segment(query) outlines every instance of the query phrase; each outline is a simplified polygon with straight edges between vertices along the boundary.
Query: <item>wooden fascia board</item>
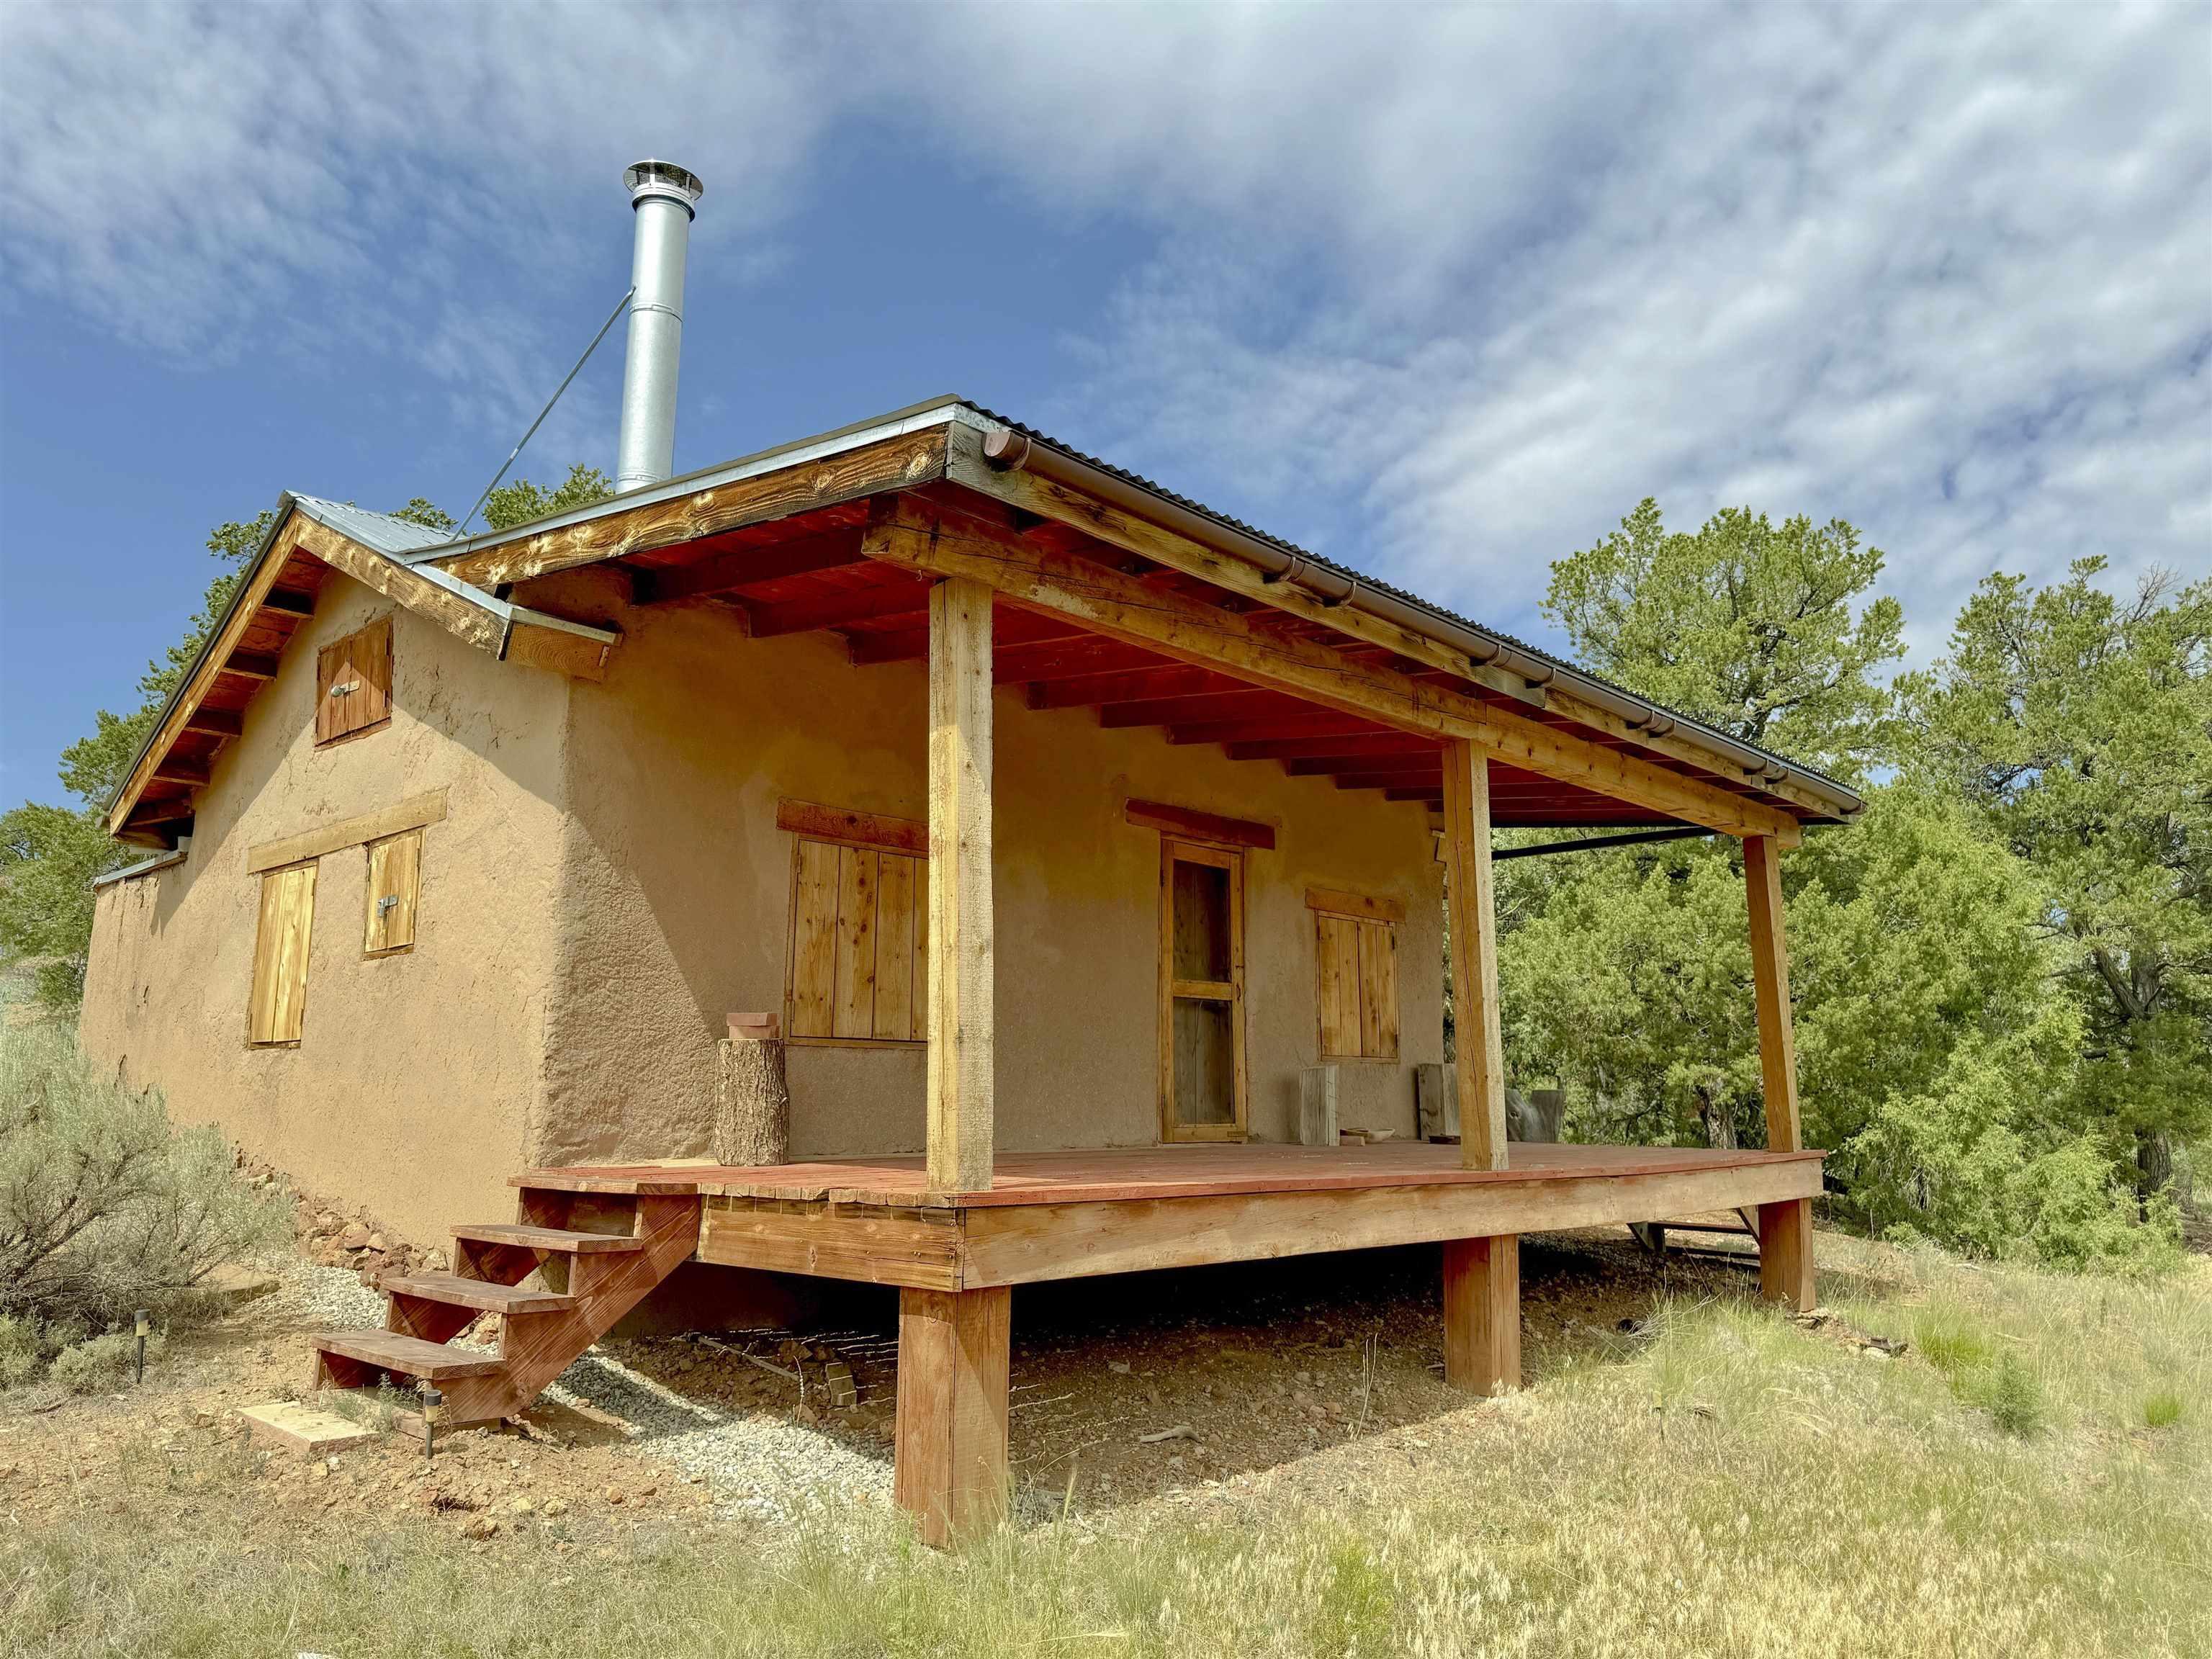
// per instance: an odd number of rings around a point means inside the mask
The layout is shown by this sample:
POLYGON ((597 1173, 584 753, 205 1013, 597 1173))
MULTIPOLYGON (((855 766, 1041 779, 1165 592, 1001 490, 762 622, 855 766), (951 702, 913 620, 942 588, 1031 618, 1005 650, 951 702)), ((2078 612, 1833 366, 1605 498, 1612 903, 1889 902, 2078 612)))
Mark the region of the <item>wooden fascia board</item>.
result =
MULTIPOLYGON (((1677 734, 1657 735, 1630 727, 1626 720, 1553 681, 1534 698, 1522 677, 1477 663, 1466 653, 1349 605, 1331 605, 1290 582, 1271 581, 1251 563, 1029 471, 994 469, 982 459, 979 437, 963 428, 955 433, 948 458, 947 478, 1012 507, 1076 527, 1101 540, 1280 611, 1310 620, 1353 639, 1544 707, 1613 739, 1634 744, 1675 761, 1723 774, 1742 769, 1677 734)), ((1759 788, 1826 818, 1835 808, 1789 778, 1760 777, 1759 788)))
POLYGON ((717 534, 939 479, 945 475, 948 428, 933 426, 623 510, 605 513, 563 526, 434 562, 462 581, 488 588, 717 534))
POLYGON ((1360 662, 1315 641, 1282 636, 1255 627, 1248 618, 1146 584, 1092 562, 1044 549, 986 526, 945 519, 909 497, 879 504, 863 544, 870 556, 939 576, 974 578, 1024 607, 1064 615, 1095 630, 1349 714, 1381 720, 1402 730, 1467 739, 1512 765, 1733 836, 1766 835, 1794 845, 1801 833, 1794 817, 1612 748, 1382 665, 1360 662))

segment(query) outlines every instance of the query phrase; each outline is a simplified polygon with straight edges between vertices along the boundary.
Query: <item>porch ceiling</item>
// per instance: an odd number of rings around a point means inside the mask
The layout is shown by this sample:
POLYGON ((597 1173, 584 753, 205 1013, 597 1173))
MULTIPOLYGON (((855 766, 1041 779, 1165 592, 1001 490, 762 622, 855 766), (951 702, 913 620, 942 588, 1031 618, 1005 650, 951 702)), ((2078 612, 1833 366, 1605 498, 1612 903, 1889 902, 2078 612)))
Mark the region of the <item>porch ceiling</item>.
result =
MULTIPOLYGON (((1441 742, 1091 630, 1063 617, 1028 610, 1002 596, 994 615, 995 683, 1022 687, 1031 709, 1091 709, 1105 727, 1155 727, 1170 744, 1218 744, 1232 757, 1438 811, 1443 803, 1441 742)), ((927 659, 929 580, 862 553, 869 504, 864 499, 625 557, 640 605, 706 599, 731 608, 754 638, 821 630, 838 635, 856 668, 927 659)), ((1165 592, 1241 613, 1270 631, 1322 644, 1353 661, 1382 665, 1615 748, 1619 741, 1491 688, 1339 635, 1322 623, 1270 608, 1093 538, 1074 526, 1015 512, 952 483, 917 490, 946 512, 979 520, 1041 549, 1092 560, 1165 592)), ((1671 825, 1682 819, 1493 760, 1492 821, 1498 828, 1671 825)), ((1671 763, 1668 769, 1757 801, 1784 804, 1712 773, 1671 763)))

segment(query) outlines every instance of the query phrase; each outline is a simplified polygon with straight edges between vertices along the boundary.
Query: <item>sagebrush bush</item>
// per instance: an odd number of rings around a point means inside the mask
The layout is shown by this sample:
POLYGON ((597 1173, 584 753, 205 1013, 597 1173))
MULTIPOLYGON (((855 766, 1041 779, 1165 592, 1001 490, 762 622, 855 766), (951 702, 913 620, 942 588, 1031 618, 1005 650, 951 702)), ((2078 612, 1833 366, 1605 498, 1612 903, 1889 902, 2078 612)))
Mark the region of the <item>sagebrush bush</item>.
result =
MULTIPOLYGON (((32 1326, 32 1346, 49 1356, 147 1309, 167 1320, 191 1313, 207 1277, 218 1265, 257 1256, 289 1237, 289 1218, 276 1200, 235 1179, 233 1158, 213 1127, 174 1128, 157 1091, 134 1092, 99 1076, 67 1032, 49 1026, 0 1032, 0 1314, 32 1326)), ((21 1331, 6 1340, 21 1346, 21 1331)))
MULTIPOLYGON (((48 1374, 52 1383, 75 1394, 91 1394, 117 1388, 132 1377, 136 1366, 136 1338, 130 1332, 118 1330, 82 1340, 54 1354, 48 1374)), ((164 1339, 158 1333, 149 1339, 147 1352, 149 1361, 159 1358, 164 1346, 164 1339)))

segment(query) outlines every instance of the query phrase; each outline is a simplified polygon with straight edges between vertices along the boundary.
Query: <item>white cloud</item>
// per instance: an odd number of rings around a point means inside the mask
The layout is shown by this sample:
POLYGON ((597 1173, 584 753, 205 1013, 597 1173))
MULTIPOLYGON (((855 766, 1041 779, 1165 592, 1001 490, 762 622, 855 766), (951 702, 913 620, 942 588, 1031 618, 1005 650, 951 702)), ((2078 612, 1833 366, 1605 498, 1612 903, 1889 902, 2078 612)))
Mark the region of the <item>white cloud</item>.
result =
POLYGON ((1551 557, 1591 541, 1646 492, 1686 524, 1727 503, 1851 518, 1885 548, 1920 643, 1939 637, 1967 586, 1995 565, 2049 577, 2081 553, 2108 553, 2119 573, 2212 561, 2212 12, 2137 8, 1415 12, 1188 15, 1170 48, 1100 31, 1075 66, 1058 30, 1005 41, 980 100, 972 164, 1010 171, 1044 200, 1151 217, 1164 244, 1089 337, 1091 378, 1063 407, 1086 440, 1168 480, 1225 479, 1229 506, 1489 616, 1528 622, 1551 557))
POLYGON ((2212 13, 2201 7, 1042 9, 137 8, 15 6, 0 26, 0 209, 18 291, 94 311, 155 349, 205 356, 280 319, 294 344, 411 353, 449 389, 462 422, 514 431, 595 321, 549 306, 543 276, 627 237, 605 211, 614 171, 643 149, 672 152, 710 179, 700 259, 771 264, 804 222, 829 139, 917 147, 944 160, 947 192, 986 186, 1060 224, 1126 231, 1131 265, 1104 315, 1068 319, 1088 374, 1030 416, 1092 448, 1500 623, 1528 626, 1549 559, 1591 541, 1647 492, 1686 524, 1727 503, 1851 518, 1882 547, 1923 644, 1992 565, 2049 576, 2080 552, 2106 551, 2123 571, 2212 558, 2212 13))

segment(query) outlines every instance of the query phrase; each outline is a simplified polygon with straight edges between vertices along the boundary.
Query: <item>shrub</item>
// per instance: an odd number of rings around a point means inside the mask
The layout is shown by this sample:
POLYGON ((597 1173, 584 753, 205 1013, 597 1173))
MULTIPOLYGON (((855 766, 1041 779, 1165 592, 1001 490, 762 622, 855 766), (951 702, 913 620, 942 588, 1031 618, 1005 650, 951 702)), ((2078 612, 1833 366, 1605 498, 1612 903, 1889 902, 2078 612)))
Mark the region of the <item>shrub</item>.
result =
MULTIPOLYGON (((66 1032, 51 1027, 0 1032, 0 1314, 36 1328, 36 1347, 47 1355, 79 1345, 96 1329, 121 1323, 140 1307, 169 1317, 189 1312, 207 1275, 219 1265, 258 1255, 288 1237, 289 1218, 272 1198, 234 1179, 233 1159, 213 1127, 173 1128, 158 1091, 134 1092, 100 1078, 66 1032)), ((6 1352, 20 1353, 26 1338, 13 1327, 6 1352)))
MULTIPOLYGON (((49 1375, 52 1383, 75 1394, 89 1394, 117 1388, 134 1376, 136 1363, 136 1338, 126 1331, 115 1331, 81 1341, 58 1352, 52 1360, 49 1375)), ((149 1359, 160 1356, 164 1340, 158 1334, 148 1340, 149 1359)))
POLYGON ((2018 1355, 2008 1352, 2000 1355, 1995 1364, 1980 1370, 1969 1393, 1976 1402, 1989 1412, 2001 1431, 2020 1438, 2030 1437, 2042 1427, 2046 1413, 2042 1388, 2033 1369, 2018 1355))
POLYGON ((21 1386, 35 1378, 44 1362, 38 1326, 29 1319, 0 1316, 0 1387, 10 1388, 21 1386))

